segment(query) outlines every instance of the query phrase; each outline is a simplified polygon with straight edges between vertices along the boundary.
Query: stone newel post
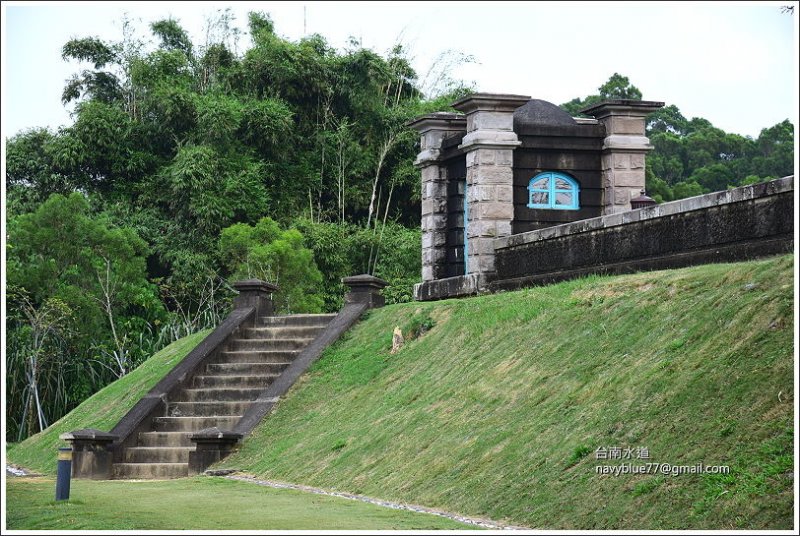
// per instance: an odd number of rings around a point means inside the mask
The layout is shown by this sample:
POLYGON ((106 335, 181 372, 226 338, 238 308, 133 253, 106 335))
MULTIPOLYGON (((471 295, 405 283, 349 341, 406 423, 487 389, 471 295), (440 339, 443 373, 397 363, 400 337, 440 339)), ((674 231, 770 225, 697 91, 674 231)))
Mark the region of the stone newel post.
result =
POLYGON ((111 478, 112 474, 113 453, 111 449, 113 442, 119 438, 113 434, 94 429, 82 429, 59 435, 59 438, 69 443, 72 450, 72 478, 85 479, 106 480, 111 478))
POLYGON ((605 126, 606 132, 602 150, 601 161, 604 195, 604 214, 611 214, 631 210, 631 199, 637 197, 645 187, 645 154, 653 149, 646 135, 645 117, 652 112, 664 106, 664 102, 625 100, 608 100, 581 111, 595 117, 605 126))
POLYGON ((189 437, 195 446, 195 450, 189 452, 188 473, 190 476, 202 473, 206 468, 228 456, 236 445, 242 439, 243 434, 222 430, 216 427, 211 427, 194 433, 189 437))
POLYGON ((345 296, 345 303, 364 303, 368 304, 369 308, 377 308, 385 306, 385 299, 380 293, 381 289, 389 285, 389 283, 379 278, 366 274, 359 275, 342 278, 342 283, 349 287, 349 290, 345 296))
POLYGON ((250 279, 233 283, 233 287, 240 293, 233 299, 234 308, 249 307, 253 307, 257 310, 254 317, 256 320, 264 316, 272 316, 274 313, 272 298, 272 293, 279 290, 279 286, 256 279, 250 279))
POLYGON ((414 164, 421 170, 422 184, 421 200, 422 210, 421 222, 422 232, 422 281, 429 281, 446 277, 446 262, 447 206, 447 169, 439 163, 444 139, 464 132, 466 125, 466 118, 459 114, 440 112, 418 117, 407 124, 421 133, 420 152, 414 164))

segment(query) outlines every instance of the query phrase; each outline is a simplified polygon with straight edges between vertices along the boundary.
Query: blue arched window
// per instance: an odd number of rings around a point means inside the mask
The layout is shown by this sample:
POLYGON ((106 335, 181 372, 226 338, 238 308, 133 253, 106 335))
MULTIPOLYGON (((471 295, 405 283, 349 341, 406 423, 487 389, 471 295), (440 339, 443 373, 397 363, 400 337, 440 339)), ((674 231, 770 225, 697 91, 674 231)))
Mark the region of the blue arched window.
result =
POLYGON ((538 174, 531 179, 528 186, 529 198, 528 208, 540 209, 573 210, 579 210, 579 185, 574 179, 562 173, 554 172, 544 172, 538 174))

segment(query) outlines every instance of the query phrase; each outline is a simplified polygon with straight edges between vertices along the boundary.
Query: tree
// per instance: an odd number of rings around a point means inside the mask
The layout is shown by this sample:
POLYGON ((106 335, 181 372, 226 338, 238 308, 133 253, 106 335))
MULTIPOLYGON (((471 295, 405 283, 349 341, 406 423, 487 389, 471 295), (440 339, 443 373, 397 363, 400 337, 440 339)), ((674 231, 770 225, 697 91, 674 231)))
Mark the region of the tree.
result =
POLYGON ((670 105, 661 108, 648 115, 646 128, 649 135, 660 133, 669 133, 680 137, 686 133, 687 125, 687 121, 676 105, 670 105))
POLYGON ((577 97, 566 103, 559 106, 573 116, 582 116, 581 110, 607 99, 619 99, 642 100, 642 95, 641 91, 630 83, 628 78, 615 72, 607 81, 598 88, 598 94, 591 95, 583 99, 577 97))
POLYGON ((322 277, 314 262, 313 253, 304 246, 302 233, 295 229, 281 230, 278 224, 270 218, 263 218, 254 226, 243 224, 236 224, 223 230, 219 240, 219 252, 234 279, 243 279, 256 278, 278 285, 279 289, 273 297, 276 310, 282 314, 319 312, 323 304, 319 288, 322 281, 322 277))
POLYGON ((155 320, 164 314, 154 286, 146 280, 146 264, 147 246, 132 230, 113 226, 106 217, 90 215, 88 202, 81 194, 74 193, 67 197, 54 194, 34 212, 20 215, 9 222, 9 261, 7 273, 9 285, 26 293, 30 309, 38 310, 53 299, 68 307, 74 331, 70 342, 75 351, 112 355, 115 350, 118 357, 105 360, 118 376, 126 373, 131 365, 125 358, 130 328, 138 327, 132 317, 155 320))
POLYGON ((58 357, 58 352, 49 343, 65 328, 71 314, 70 308, 58 298, 49 298, 39 305, 32 303, 24 289, 12 286, 9 293, 12 311, 17 313, 17 319, 23 322, 24 327, 21 331, 28 340, 25 346, 23 361, 24 365, 25 387, 23 391, 24 402, 19 421, 17 440, 21 440, 23 436, 35 433, 37 426, 39 432, 48 426, 48 409, 41 395, 40 381, 42 370, 58 357))
POLYGON ((628 77, 620 75, 619 73, 614 73, 605 84, 601 85, 599 89, 599 95, 603 100, 608 99, 617 99, 642 100, 642 95, 641 91, 630 83, 628 77))
MULTIPOLYGON (((762 131, 758 140, 722 131, 706 119, 698 117, 686 119, 676 105, 668 105, 650 114, 646 120, 647 134, 655 150, 647 155, 646 185, 648 190, 658 202, 749 184, 756 180, 765 180, 791 174, 793 169, 793 127, 788 120, 762 131)), ((641 91, 633 85, 627 77, 615 73, 598 90, 598 94, 574 99, 560 106, 574 117, 580 115, 580 110, 606 99, 642 99, 641 91)))

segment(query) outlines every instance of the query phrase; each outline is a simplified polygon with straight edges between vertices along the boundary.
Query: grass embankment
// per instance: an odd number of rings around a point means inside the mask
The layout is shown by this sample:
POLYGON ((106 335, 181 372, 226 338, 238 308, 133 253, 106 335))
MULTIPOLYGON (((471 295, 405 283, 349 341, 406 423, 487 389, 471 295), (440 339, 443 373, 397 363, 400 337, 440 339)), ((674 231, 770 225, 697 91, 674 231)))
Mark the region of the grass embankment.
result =
POLYGON ((58 446, 66 446, 66 442, 59 439, 60 434, 78 429, 91 428, 108 431, 116 425, 120 418, 201 341, 210 331, 205 330, 176 341, 155 354, 129 374, 99 391, 61 419, 43 431, 19 443, 8 446, 7 455, 8 461, 45 474, 55 474, 57 450, 58 446))
POLYGON ((322 496, 289 490, 278 490, 219 478, 197 477, 170 481, 72 481, 70 501, 54 502, 54 481, 50 479, 9 478, 7 485, 7 528, 15 530, 149 530, 201 529, 214 530, 364 529, 377 530, 402 529, 468 529, 472 527, 441 517, 391 509, 339 498, 322 496))
POLYGON ((393 306, 374 311, 321 359, 236 454, 219 464, 274 479, 413 503, 540 528, 596 528, 669 529, 690 528, 792 528, 793 302, 792 256, 759 261, 612 277, 593 277, 546 287, 460 300, 393 306), (730 465, 729 475, 599 475, 594 466, 625 463, 730 465), (595 460, 597 447, 648 447, 650 460, 595 460), (400 326, 406 332, 433 322, 433 328, 392 356, 389 352, 393 327, 400 326))

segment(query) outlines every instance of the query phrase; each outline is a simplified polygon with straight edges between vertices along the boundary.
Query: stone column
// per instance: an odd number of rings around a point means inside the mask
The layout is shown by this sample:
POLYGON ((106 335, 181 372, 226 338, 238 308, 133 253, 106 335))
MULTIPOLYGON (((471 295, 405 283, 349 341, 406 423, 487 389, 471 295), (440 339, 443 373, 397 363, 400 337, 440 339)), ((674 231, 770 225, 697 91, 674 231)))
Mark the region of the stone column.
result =
POLYGON ((493 239, 510 235, 514 216, 513 195, 513 150, 521 144, 513 128, 513 112, 530 100, 530 96, 478 93, 455 102, 452 107, 465 113, 467 118, 467 132, 460 146, 466 152, 467 188, 465 195, 468 206, 466 226, 467 246, 467 273, 492 276, 495 272, 493 239))
POLYGON ((111 478, 112 474, 113 454, 111 447, 114 441, 120 439, 116 435, 94 429, 82 429, 59 435, 59 438, 69 443, 72 450, 72 461, 71 474, 72 478, 81 479, 106 480, 111 478))
POLYGON ((224 430, 213 427, 212 428, 204 429, 194 433, 190 436, 190 440, 195 444, 195 450, 189 452, 188 473, 190 476, 202 473, 206 468, 228 456, 236 445, 243 438, 242 434, 224 430))
POLYGON ((280 289, 278 286, 258 279, 251 279, 235 282, 232 286, 240 293, 233 299, 234 308, 247 307, 253 307, 257 310, 253 319, 257 322, 262 316, 272 316, 274 313, 272 298, 272 293, 280 289))
POLYGON ((379 278, 366 274, 359 275, 342 278, 342 283, 349 287, 349 291, 345 296, 345 303, 364 303, 368 304, 369 308, 378 308, 385 305, 385 299, 380 293, 381 289, 389 285, 389 283, 379 278))
POLYGON ((608 100, 581 111, 596 118, 605 127, 606 133, 601 154, 602 181, 604 192, 604 214, 611 214, 631 210, 631 199, 637 197, 645 187, 645 154, 653 149, 645 133, 645 117, 652 112, 664 106, 664 102, 624 100, 608 100))
POLYGON ((422 184, 421 200, 422 208, 422 281, 429 281, 446 277, 446 253, 447 221, 447 173, 440 160, 443 142, 446 138, 464 133, 467 120, 459 114, 441 112, 425 115, 412 120, 407 125, 421 133, 420 152, 414 164, 421 170, 422 184))

